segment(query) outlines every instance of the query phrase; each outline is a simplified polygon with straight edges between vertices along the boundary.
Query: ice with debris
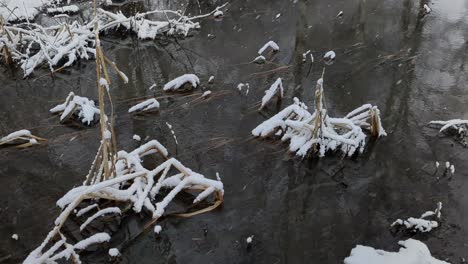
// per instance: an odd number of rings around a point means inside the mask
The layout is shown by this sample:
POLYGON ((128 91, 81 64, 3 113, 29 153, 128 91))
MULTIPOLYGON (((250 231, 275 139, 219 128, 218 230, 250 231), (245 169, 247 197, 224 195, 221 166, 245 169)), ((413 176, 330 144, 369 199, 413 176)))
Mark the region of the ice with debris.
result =
POLYGON ((197 88, 200 83, 200 81, 198 77, 194 74, 185 74, 181 76, 180 76, 164 85, 163 89, 164 91, 168 91, 172 90, 173 91, 177 90, 182 87, 186 84, 189 83, 191 86, 191 88, 197 88))
POLYGON ((349 257, 345 258, 344 264, 450 264, 447 262, 436 259, 432 256, 427 246, 423 242, 413 239, 409 239, 407 240, 397 242, 401 247, 398 252, 388 252, 383 250, 371 248, 373 247, 359 245, 352 249, 349 257))

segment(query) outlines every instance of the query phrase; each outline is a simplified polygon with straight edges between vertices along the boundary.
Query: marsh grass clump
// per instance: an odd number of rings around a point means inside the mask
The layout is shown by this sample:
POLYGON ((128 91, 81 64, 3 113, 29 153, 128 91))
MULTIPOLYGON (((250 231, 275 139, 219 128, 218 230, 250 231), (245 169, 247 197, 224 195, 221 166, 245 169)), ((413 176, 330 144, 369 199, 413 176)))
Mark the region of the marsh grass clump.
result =
POLYGON ((346 156, 351 156, 358 152, 362 153, 366 143, 366 135, 363 130, 368 130, 373 137, 385 136, 386 132, 382 126, 380 116, 380 112, 378 108, 370 104, 366 104, 352 111, 342 118, 334 118, 329 116, 325 105, 325 101, 323 85, 323 77, 317 81, 315 92, 315 100, 314 111, 311 115, 306 105, 295 98, 295 103, 287 107, 269 119, 265 121, 252 130, 252 134, 257 137, 280 137, 281 141, 289 142, 289 150, 299 156, 304 157, 308 154, 312 154, 316 153, 322 158, 327 152, 339 150, 346 156))

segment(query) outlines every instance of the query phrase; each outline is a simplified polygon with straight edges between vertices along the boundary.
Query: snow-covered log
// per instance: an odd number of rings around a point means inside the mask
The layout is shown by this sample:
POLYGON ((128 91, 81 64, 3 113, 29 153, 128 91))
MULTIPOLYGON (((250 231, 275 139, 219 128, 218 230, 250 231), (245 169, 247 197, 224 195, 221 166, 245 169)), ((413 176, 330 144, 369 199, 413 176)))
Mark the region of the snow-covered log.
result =
POLYGON ((66 99, 64 103, 56 106, 49 110, 52 113, 61 113, 60 117, 60 121, 64 122, 68 120, 74 116, 84 124, 89 125, 93 122, 100 113, 99 109, 95 105, 94 101, 88 99, 88 98, 75 95, 73 92, 70 92, 66 99))
POLYGON ((284 95, 284 91, 281 78, 278 78, 271 86, 270 88, 265 91, 265 94, 262 99, 261 105, 259 109, 260 110, 261 110, 265 107, 267 103, 271 101, 274 96, 277 95, 279 101, 280 100, 282 99, 284 95))
POLYGON ((154 98, 149 98, 151 99, 146 100, 135 105, 131 107, 128 111, 130 113, 135 113, 133 112, 139 113, 158 109, 160 105, 158 101, 154 98))
MULTIPOLYGON (((210 195, 214 196, 215 204, 208 208, 181 216, 190 216, 205 212, 216 207, 222 203, 224 194, 223 183, 218 179, 214 180, 192 171, 175 158, 169 158, 153 169, 148 169, 143 166, 142 161, 143 157, 157 153, 161 154, 165 158, 168 154, 167 149, 156 140, 152 140, 130 152, 122 151, 118 152, 112 176, 105 180, 92 180, 87 184, 74 188, 57 201, 57 205, 63 209, 62 213, 55 219, 55 226, 40 246, 32 251, 24 263, 50 263, 61 258, 80 258, 76 250, 80 244, 79 250, 89 243, 79 242, 73 246, 66 243, 66 239, 61 230, 73 211, 78 210, 74 222, 82 220, 80 231, 87 230, 87 226, 104 214, 119 215, 123 213, 119 207, 104 207, 109 201, 117 201, 129 204, 133 212, 138 213, 142 211, 149 212, 153 218, 153 225, 164 214, 165 210, 178 193, 185 190, 198 193, 193 200, 194 204, 206 199, 210 195), (83 218, 85 214, 96 207, 96 203, 100 204, 100 210, 87 218, 83 218)), ((107 241, 111 238, 107 236, 101 235, 100 239, 93 239, 92 242, 102 242, 107 241)))
POLYGON ((398 252, 388 252, 383 250, 371 248, 373 247, 359 245, 352 249, 349 257, 345 258, 344 264, 450 264, 447 262, 436 259, 432 256, 427 246, 423 242, 413 239, 409 239, 407 240, 397 242, 401 247, 398 252))
POLYGON ((16 145, 16 147, 21 148, 29 147, 33 145, 39 144, 39 141, 45 141, 47 140, 33 135, 32 135, 30 131, 28 130, 23 130, 25 129, 13 132, 6 136, 0 138, 0 146, 5 145, 16 145))
POLYGON ((363 152, 366 141, 365 140, 366 136, 362 129, 370 130, 371 134, 375 137, 385 136, 386 133, 381 124, 379 109, 375 106, 366 104, 352 111, 343 118, 333 118, 329 116, 324 106, 323 91, 323 79, 318 79, 315 94, 315 108, 312 114, 308 112, 307 107, 295 97, 295 103, 287 107, 269 119, 265 121, 252 130, 252 134, 257 137, 281 136, 281 141, 289 141, 289 150, 299 156, 303 157, 310 152, 318 152, 320 157, 324 157, 327 151, 334 151, 340 149, 346 156, 352 156, 356 151, 363 152))
POLYGON ((193 89, 197 88, 200 83, 200 81, 198 77, 194 74, 185 74, 183 75, 178 77, 164 85, 163 90, 166 91, 176 91, 181 89, 182 88, 187 87, 186 84, 189 86, 187 89, 193 89))

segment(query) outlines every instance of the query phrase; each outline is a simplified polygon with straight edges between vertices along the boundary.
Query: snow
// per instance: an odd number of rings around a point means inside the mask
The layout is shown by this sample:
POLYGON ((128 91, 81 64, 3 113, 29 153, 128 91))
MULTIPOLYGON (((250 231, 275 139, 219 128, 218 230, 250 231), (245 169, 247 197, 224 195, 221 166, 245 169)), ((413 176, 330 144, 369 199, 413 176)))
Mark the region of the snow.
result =
POLYGON ((208 80, 208 84, 209 82, 210 84, 214 82, 215 77, 214 76, 210 76, 208 80))
POLYGON ((157 84, 156 83, 152 84, 149 88, 149 90, 151 90, 155 88, 156 86, 157 88, 157 84))
POLYGON ((464 126, 468 125, 468 120, 456 119, 451 119, 453 120, 443 121, 439 121, 441 120, 435 121, 430 121, 429 124, 439 125, 442 126, 439 131, 440 132, 442 132, 450 128, 452 128, 458 131, 461 128, 464 126))
POLYGON ((104 138, 108 140, 111 139, 112 135, 110 131, 106 129, 104 132, 104 138))
POLYGON ((450 166, 450 170, 451 174, 454 174, 455 172, 455 168, 453 164, 450 166))
POLYGON ((213 15, 215 18, 219 18, 223 16, 225 14, 220 10, 216 10, 218 11, 215 11, 213 15))
POLYGON ((281 15, 281 13, 278 13, 275 17, 277 20, 281 15))
POLYGON ((329 61, 331 61, 335 59, 336 57, 336 53, 333 51, 330 51, 326 52, 324 56, 324 60, 329 61))
POLYGON ((79 7, 75 5, 70 5, 68 6, 64 6, 53 8, 47 8, 47 13, 51 14, 58 13, 76 13, 79 11, 79 7))
POLYGON ((141 141, 141 137, 140 136, 135 134, 135 136, 134 134, 132 138, 137 141, 141 141))
POLYGON ((429 232, 433 229, 438 227, 439 225, 437 221, 429 220, 424 219, 435 215, 437 219, 440 219, 442 204, 443 203, 439 202, 438 201, 436 209, 433 211, 428 211, 422 214, 420 218, 409 217, 408 219, 404 220, 398 219, 391 224, 391 227, 396 226, 404 226, 408 229, 412 230, 415 232, 419 231, 425 233, 425 232, 429 232))
POLYGON ((440 165, 440 164, 437 160, 436 162, 435 165, 436 163, 436 167, 437 169, 440 165))
POLYGON ((239 83, 237 86, 238 91, 241 92, 242 92, 243 89, 246 88, 246 95, 248 95, 250 86, 249 83, 239 83))
POLYGON ((121 212, 120 208, 116 207, 110 207, 108 208, 107 208, 100 210, 88 218, 80 227, 80 231, 84 230, 88 224, 89 224, 94 220, 106 214, 121 214, 121 212))
POLYGON ((307 111, 307 107, 296 98, 295 103, 287 107, 269 119, 265 121, 252 130, 252 134, 257 137, 268 137, 277 134, 280 129, 281 131, 280 137, 282 141, 289 141, 289 150, 299 156, 303 157, 311 151, 318 151, 318 156, 323 157, 327 151, 334 151, 340 149, 346 156, 352 156, 356 151, 363 152, 366 141, 366 136, 362 130, 363 128, 369 130, 374 137, 386 136, 386 133, 381 124, 380 119, 380 112, 378 108, 369 104, 366 104, 350 112, 343 118, 335 118, 329 117, 323 103, 323 79, 317 81, 315 104, 314 112, 312 114, 307 111))
POLYGON ((425 3, 423 7, 426 13, 427 14, 428 14, 432 11, 430 7, 426 4, 425 3))
POLYGON ((114 257, 118 257, 120 254, 119 250, 116 248, 110 248, 108 252, 109 256, 114 257))
POLYGON ((252 236, 254 235, 250 236, 246 238, 246 242, 247 244, 251 244, 253 241, 253 237, 255 236, 252 236))
POLYGON ((261 105, 259 109, 259 110, 263 109, 268 102, 274 97, 272 96, 278 95, 279 100, 283 98, 284 94, 284 91, 281 78, 278 78, 270 87, 270 88, 265 91, 265 94, 262 99, 261 105))
POLYGON ((311 54, 311 50, 307 50, 306 52, 302 54, 303 60, 303 62, 306 62, 307 60, 307 55, 311 56, 310 57, 311 64, 312 63, 314 62, 314 58, 312 52, 311 54))
POLYGON ((104 233, 98 233, 94 235, 75 244, 74 247, 76 249, 84 249, 88 247, 93 244, 106 242, 110 240, 110 236, 106 233, 102 232, 104 233))
POLYGON ((412 239, 398 242, 401 247, 398 252, 388 252, 383 250, 375 249, 371 247, 359 245, 352 249, 349 257, 345 258, 344 264, 449 264, 448 262, 442 261, 432 257, 428 247, 423 242, 412 239))
POLYGON ((88 206, 79 210, 76 214, 77 217, 79 217, 84 214, 85 214, 90 211, 98 207, 98 204, 92 204, 88 206))
POLYGON ((14 234, 10 237, 14 240, 18 240, 19 238, 18 234, 14 234))
POLYGON ((343 16, 344 12, 343 14, 343 11, 340 11, 337 15, 337 17, 339 17, 343 16))
POLYGON ((264 64, 266 62, 266 58, 262 55, 261 55, 257 57, 252 61, 255 63, 260 64, 264 64))
POLYGON ((26 138, 31 137, 32 133, 28 130, 22 129, 24 130, 19 130, 11 133, 8 135, 4 137, 0 138, 0 142, 7 142, 17 138, 26 138))
POLYGON ((7 21, 30 20, 34 19, 35 16, 39 13, 39 9, 44 5, 51 4, 52 0, 2 0, 0 6, 0 15, 7 21))
POLYGON ((277 43, 273 41, 268 41, 263 47, 259 49, 258 54, 261 55, 262 55, 263 52, 269 48, 273 49, 272 50, 276 52, 280 50, 280 49, 277 43))
POLYGON ((202 97, 207 97, 213 93, 209 90, 207 91, 205 91, 202 95, 202 97))
POLYGON ((166 123, 167 127, 170 129, 171 133, 176 144, 177 146, 178 144, 177 138, 173 129, 172 130, 172 125, 167 122, 166 123))
POLYGON ((138 112, 143 112, 155 109, 158 109, 160 106, 159 102, 154 98, 151 98, 146 100, 131 107, 128 111, 129 113, 138 112))
POLYGON ((178 89, 182 87, 185 83, 190 83, 192 88, 197 88, 200 82, 199 78, 194 74, 185 74, 181 76, 180 76, 164 85, 164 86, 163 90, 166 91, 173 90, 173 91, 178 89))
POLYGON ((449 169, 450 167, 450 162, 448 161, 446 161, 445 165, 446 169, 449 169))
POLYGON ((159 225, 155 225, 154 229, 154 233, 158 234, 162 231, 162 227, 159 225))
POLYGON ((94 120, 94 116, 100 114, 99 109, 95 105, 94 101, 88 99, 88 98, 75 95, 73 92, 70 92, 63 104, 60 104, 49 110, 52 113, 62 113, 60 117, 61 122, 68 120, 74 113, 82 123, 89 125, 94 120))

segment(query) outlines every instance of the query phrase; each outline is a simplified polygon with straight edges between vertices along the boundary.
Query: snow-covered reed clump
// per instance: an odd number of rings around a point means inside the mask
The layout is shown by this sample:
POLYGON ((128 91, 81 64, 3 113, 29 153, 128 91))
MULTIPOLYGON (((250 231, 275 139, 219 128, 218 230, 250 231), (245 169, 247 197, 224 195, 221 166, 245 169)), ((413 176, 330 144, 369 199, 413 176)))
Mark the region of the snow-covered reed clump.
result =
MULTIPOLYGON (((210 16, 225 6, 224 4, 208 14, 191 17, 185 16, 177 11, 165 10, 155 10, 127 17, 120 12, 114 13, 98 8, 95 18, 89 22, 82 24, 77 21, 64 23, 57 21, 56 25, 46 27, 33 23, 27 23, 16 25, 4 24, 0 19, 0 55, 8 65, 14 63, 20 65, 24 72, 25 77, 30 75, 39 65, 47 64, 52 72, 70 66, 78 59, 88 59, 95 54, 95 30, 101 32, 122 28, 134 33, 141 39, 153 39, 161 35, 181 35, 186 36, 191 30, 200 28, 198 20, 210 16), (152 14, 160 14, 162 18, 153 20, 145 18, 152 14)), ((52 2, 47 0, 7 0, 7 6, 11 4, 15 6, 24 1, 42 5, 52 2)), ((77 12, 77 6, 67 6, 64 7, 51 8, 47 11, 53 13, 60 12, 77 12)), ((8 18, 13 17, 5 8, 0 6, 1 15, 8 18)), ((32 8, 36 11, 29 14, 37 14, 36 6, 32 8)), ((10 10, 22 10, 22 7, 10 10)))
POLYGON ((7 63, 15 63, 21 66, 24 72, 24 76, 28 76, 39 66, 46 63, 52 72, 60 68, 71 66, 77 59, 89 59, 90 54, 95 54, 94 43, 94 34, 88 26, 79 24, 77 21, 70 23, 60 23, 54 26, 45 27, 32 23, 21 25, 10 26, 6 25, 0 28, 0 45, 1 55, 7 63))
POLYGON ((142 159, 146 156, 159 153, 163 158, 167 158, 168 154, 167 149, 156 140, 152 140, 130 152, 119 151, 116 158, 109 177, 105 178, 102 174, 89 174, 84 184, 71 190, 56 202, 63 210, 55 221, 55 226, 41 245, 30 253, 24 263, 51 263, 62 258, 70 259, 71 256, 78 264, 79 256, 77 250, 82 249, 93 243, 100 243, 110 240, 110 235, 103 233, 98 234, 72 245, 61 230, 71 216, 74 222, 81 222, 80 231, 92 232, 93 228, 88 229, 89 225, 104 215, 118 216, 125 212, 118 207, 109 207, 109 201, 117 201, 128 205, 132 212, 139 213, 144 211, 152 215, 151 223, 154 224, 164 213, 166 208, 178 193, 185 191, 198 192, 192 203, 198 203, 211 195, 214 196, 215 203, 211 206, 191 213, 178 215, 183 216, 191 216, 214 209, 222 203, 224 194, 223 183, 219 180, 209 179, 184 166, 181 162, 174 158, 167 159, 153 169, 148 169, 143 166, 142 159))
POLYGON ((66 99, 64 103, 56 106, 49 110, 52 113, 61 113, 60 117, 60 121, 64 122, 68 120, 74 116, 84 124, 89 125, 95 120, 96 120, 100 113, 99 109, 95 105, 94 101, 88 99, 88 98, 75 95, 73 92, 70 92, 66 99))
POLYGON ((198 77, 194 74, 185 74, 183 75, 178 77, 164 85, 163 90, 166 91, 170 91, 185 90, 197 88, 200 83, 200 81, 198 77))
POLYGON ((401 247, 398 252, 388 252, 383 250, 371 248, 373 247, 359 245, 352 249, 349 257, 345 258, 344 264, 450 264, 447 262, 436 259, 432 256, 427 246, 423 242, 413 239, 408 239, 408 240, 397 242, 401 247))
POLYGON ((13 132, 6 136, 0 138, 0 146, 5 145, 16 145, 16 147, 21 148, 29 147, 33 145, 39 144, 39 141, 45 141, 45 139, 32 135, 30 131, 28 130, 23 130, 25 129, 13 132))
POLYGON ((144 112, 157 110, 158 109, 160 105, 158 101, 154 98, 149 98, 151 99, 146 100, 131 107, 128 111, 130 113, 139 113, 144 112))
POLYGON ((435 211, 428 211, 422 214, 420 218, 411 217, 405 220, 399 219, 392 223, 390 227, 399 226, 403 226, 410 230, 414 232, 428 232, 435 228, 439 226, 438 222, 434 220, 427 220, 426 218, 433 217, 431 218, 440 219, 441 215, 442 203, 438 202, 435 211))
POLYGON ((267 137, 271 136, 275 137, 279 136, 283 142, 289 141, 289 150, 299 156, 303 157, 310 153, 317 153, 321 158, 329 151, 334 151, 340 149, 342 153, 348 156, 352 156, 356 151, 363 152, 365 144, 366 135, 362 129, 370 130, 371 135, 375 137, 385 136, 387 134, 381 124, 380 116, 380 112, 378 108, 369 104, 364 105, 355 109, 342 118, 333 118, 329 116, 327 110, 324 105, 324 100, 323 79, 318 79, 315 94, 315 106, 314 111, 311 115, 306 105, 295 98, 295 103, 287 107, 274 116, 262 123, 252 130, 252 134, 257 137, 267 137))

